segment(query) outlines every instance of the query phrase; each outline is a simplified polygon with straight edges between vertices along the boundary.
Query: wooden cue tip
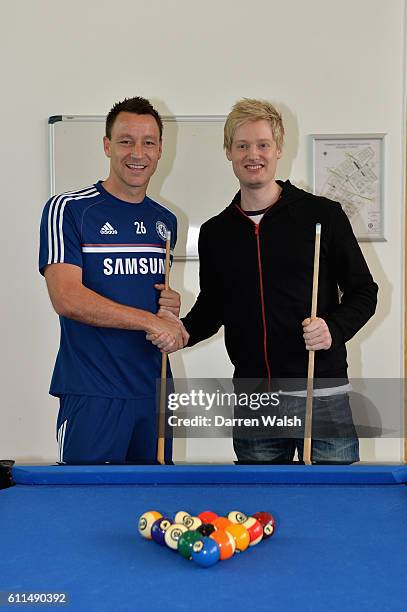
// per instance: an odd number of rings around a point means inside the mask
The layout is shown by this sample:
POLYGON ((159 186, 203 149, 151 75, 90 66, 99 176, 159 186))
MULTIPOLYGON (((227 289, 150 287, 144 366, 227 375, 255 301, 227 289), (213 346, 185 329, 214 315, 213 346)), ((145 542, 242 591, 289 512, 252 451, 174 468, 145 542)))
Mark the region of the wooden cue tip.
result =
POLYGON ((321 234, 321 223, 316 223, 316 234, 321 234))

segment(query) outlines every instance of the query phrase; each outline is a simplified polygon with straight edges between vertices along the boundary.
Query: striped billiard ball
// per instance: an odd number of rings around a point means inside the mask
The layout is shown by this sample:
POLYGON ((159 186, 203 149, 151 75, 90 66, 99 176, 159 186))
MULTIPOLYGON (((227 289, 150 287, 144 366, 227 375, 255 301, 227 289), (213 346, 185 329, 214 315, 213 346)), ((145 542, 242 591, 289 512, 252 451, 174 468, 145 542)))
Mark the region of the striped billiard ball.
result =
POLYGON ((202 524, 202 523, 201 519, 196 516, 189 516, 184 518, 183 524, 189 529, 187 530, 195 530, 199 528, 202 524))
POLYGON ((236 548, 236 544, 234 539, 232 535, 226 531, 221 530, 217 530, 210 535, 210 539, 211 538, 216 541, 220 549, 220 560, 224 560, 228 559, 233 556, 236 548))
POLYGON ((179 537, 188 530, 185 525, 181 524, 174 523, 168 527, 168 528, 165 532, 164 539, 167 546, 173 550, 177 550, 178 546, 179 537))
POLYGON ((235 541, 236 545, 236 551, 242 552, 248 548, 250 542, 250 538, 247 528, 242 524, 233 524, 229 526, 224 530, 232 535, 235 541))
POLYGON ((253 546, 258 544, 262 540, 263 536, 263 528, 261 524, 257 519, 253 517, 249 517, 243 524, 248 531, 250 537, 250 541, 249 546, 253 546))
POLYGON ((174 518, 174 522, 178 524, 185 524, 185 522, 183 522, 189 518, 187 517, 191 517, 191 516, 188 512, 184 511, 181 510, 176 513, 174 518))
POLYGON ((263 539, 267 539, 273 535, 275 531, 276 526, 276 522, 273 516, 268 512, 257 512, 251 516, 259 521, 263 528, 263 539))
POLYGON ((242 512, 238 511, 232 511, 228 513, 227 517, 232 523, 237 524, 242 524, 247 520, 248 516, 242 512))
POLYGON ((140 516, 138 523, 138 530, 141 536, 147 539, 152 539, 151 530, 153 523, 157 520, 162 517, 162 514, 156 511, 147 511, 140 516))

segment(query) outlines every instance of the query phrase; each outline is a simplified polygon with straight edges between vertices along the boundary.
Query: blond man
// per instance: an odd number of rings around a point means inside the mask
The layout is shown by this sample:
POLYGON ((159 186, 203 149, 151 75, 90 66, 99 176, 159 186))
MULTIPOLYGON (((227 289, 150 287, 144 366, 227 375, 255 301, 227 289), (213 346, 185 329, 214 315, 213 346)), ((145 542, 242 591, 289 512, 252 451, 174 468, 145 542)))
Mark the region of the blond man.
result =
MULTIPOLYGON (((322 422, 329 421, 329 434, 313 440, 312 458, 315 463, 350 463, 359 460, 357 436, 353 424, 347 395, 348 381, 345 343, 357 333, 376 310, 377 289, 347 218, 340 204, 301 190, 287 181, 275 180, 276 168, 283 151, 284 129, 281 115, 271 103, 262 100, 244 99, 237 102, 227 118, 224 130, 224 149, 241 187, 229 206, 202 226, 199 239, 200 273, 200 292, 195 304, 183 321, 189 335, 189 347, 211 336, 224 326, 226 350, 234 366, 235 389, 281 389, 279 416, 303 415, 309 350, 316 351, 314 412, 322 422), (322 226, 318 303, 318 318, 310 320, 315 228, 317 222, 322 226), (339 300, 338 286, 343 295, 339 300)), ((281 439, 264 430, 255 435, 242 432, 235 436, 234 445, 239 462, 291 462, 296 451, 302 461, 303 446, 301 437, 290 431, 281 439)))

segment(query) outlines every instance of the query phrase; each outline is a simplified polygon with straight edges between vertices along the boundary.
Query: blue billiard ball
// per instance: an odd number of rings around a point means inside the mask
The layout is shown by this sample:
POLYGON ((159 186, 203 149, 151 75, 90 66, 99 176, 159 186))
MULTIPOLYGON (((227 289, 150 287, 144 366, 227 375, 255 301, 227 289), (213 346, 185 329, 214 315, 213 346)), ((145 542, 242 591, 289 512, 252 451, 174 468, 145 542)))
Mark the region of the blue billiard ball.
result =
POLYGON ((193 545, 191 554, 192 558, 196 563, 202 567, 209 567, 215 564, 219 561, 220 557, 220 549, 218 544, 212 539, 208 537, 203 536, 196 541, 193 545))
POLYGON ((170 518, 166 517, 161 517, 154 522, 151 528, 151 536, 153 540, 157 543, 161 545, 165 545, 165 534, 167 530, 173 522, 170 518))

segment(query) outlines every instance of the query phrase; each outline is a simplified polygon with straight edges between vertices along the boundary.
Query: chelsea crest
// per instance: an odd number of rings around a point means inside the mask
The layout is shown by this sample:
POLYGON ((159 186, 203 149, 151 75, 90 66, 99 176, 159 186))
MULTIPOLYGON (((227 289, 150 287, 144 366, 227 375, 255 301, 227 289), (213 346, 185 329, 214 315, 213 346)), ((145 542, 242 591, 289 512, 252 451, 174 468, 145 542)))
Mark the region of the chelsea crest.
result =
POLYGON ((160 221, 157 221, 156 224, 156 230, 159 236, 162 240, 166 241, 167 237, 167 228, 164 222, 160 221))

